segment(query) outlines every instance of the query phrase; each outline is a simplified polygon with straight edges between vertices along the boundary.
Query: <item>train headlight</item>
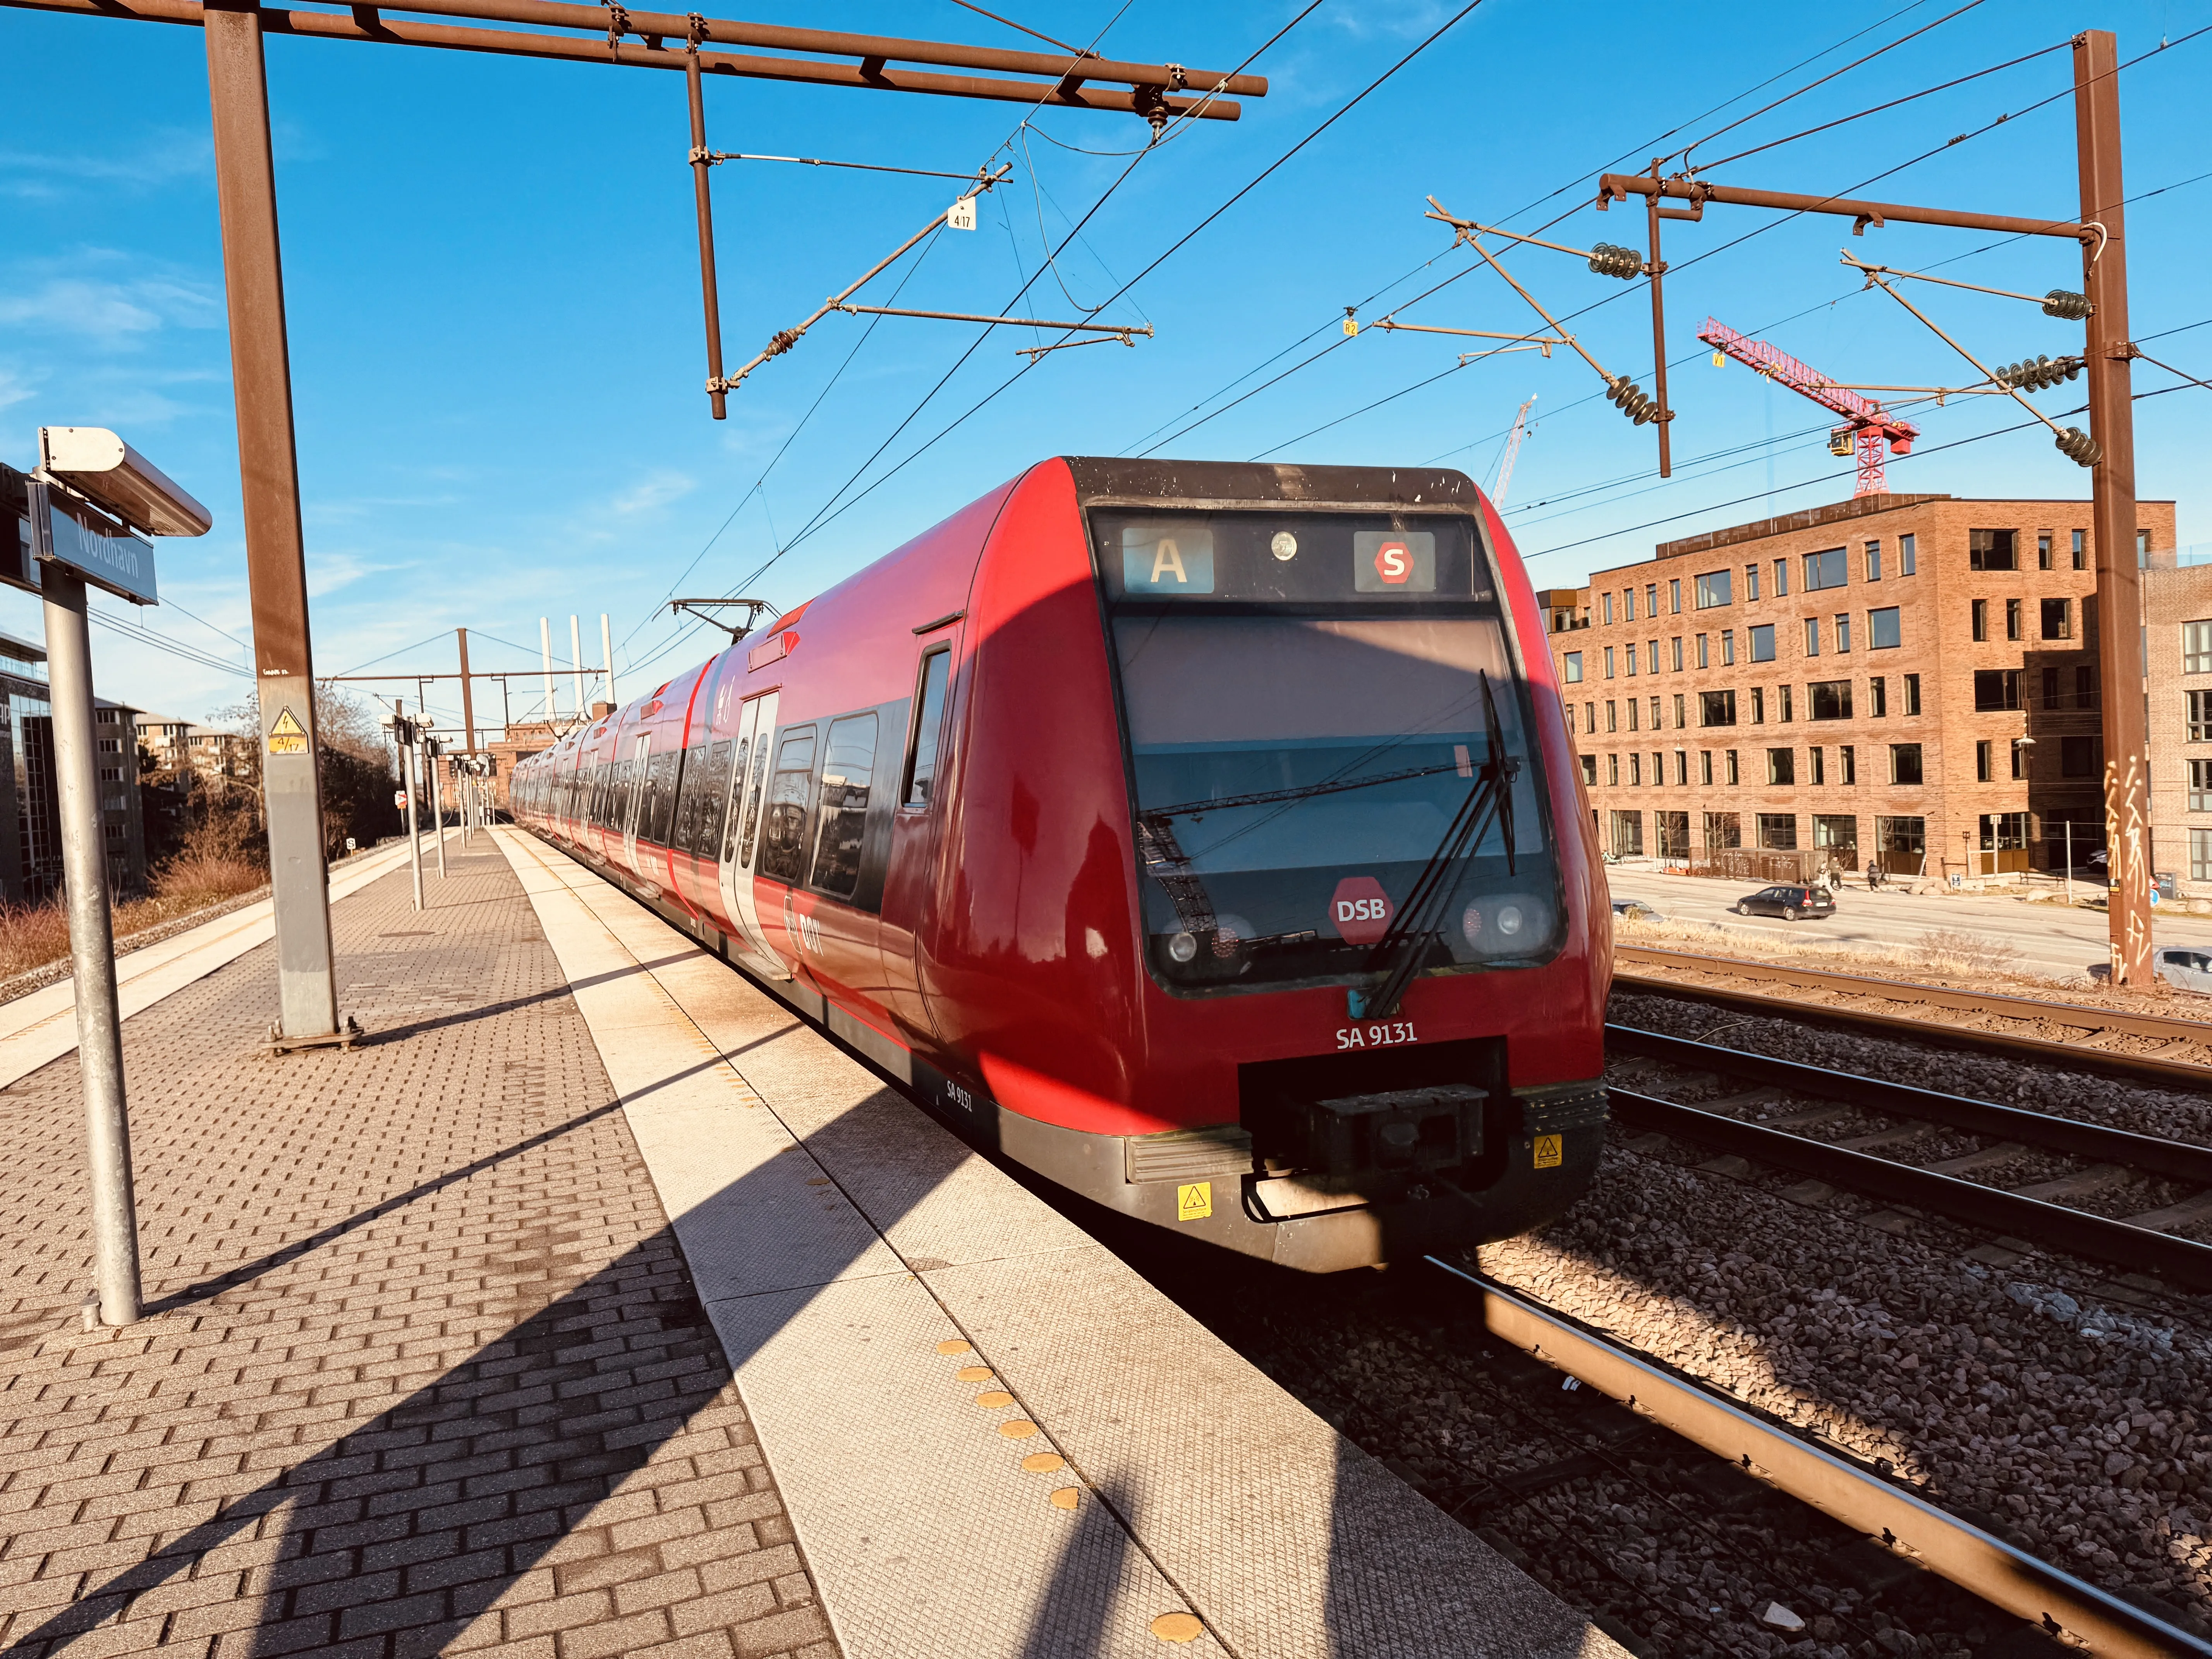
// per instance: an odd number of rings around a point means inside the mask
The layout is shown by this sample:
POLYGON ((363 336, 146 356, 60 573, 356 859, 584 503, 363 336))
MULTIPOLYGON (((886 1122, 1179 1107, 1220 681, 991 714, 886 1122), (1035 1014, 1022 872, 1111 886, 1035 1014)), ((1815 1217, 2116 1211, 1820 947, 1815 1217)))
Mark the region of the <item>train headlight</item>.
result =
POLYGON ((1295 556, 1297 550, 1297 543, 1294 535, 1287 532, 1279 532, 1274 534, 1270 544, 1270 551, 1278 562, 1287 562, 1295 556))
POLYGON ((1188 963, 1195 957, 1198 947, 1196 939, 1191 933, 1186 931, 1175 933, 1168 940, 1167 950, 1171 959, 1179 963, 1188 963))
POLYGON ((1496 916, 1496 925, 1500 933, 1509 938, 1518 936, 1524 927, 1525 919, 1521 908, 1517 904, 1509 903, 1500 907, 1496 916))
POLYGON ((1477 948, 1480 947, 1485 929, 1485 919, 1479 904, 1469 904, 1465 909, 1462 919, 1462 932, 1469 945, 1477 948))

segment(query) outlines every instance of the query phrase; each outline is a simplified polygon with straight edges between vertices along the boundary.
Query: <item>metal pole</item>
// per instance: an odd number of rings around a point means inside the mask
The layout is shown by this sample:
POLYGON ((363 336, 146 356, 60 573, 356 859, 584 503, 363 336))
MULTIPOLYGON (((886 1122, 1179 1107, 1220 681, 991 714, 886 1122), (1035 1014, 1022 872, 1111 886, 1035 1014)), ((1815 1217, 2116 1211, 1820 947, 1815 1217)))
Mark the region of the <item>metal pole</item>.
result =
POLYGON ((714 420, 726 418, 726 390, 723 384, 722 345, 710 196, 710 167, 705 132, 702 82, 696 39, 692 40, 687 50, 686 68, 706 340, 708 368, 707 386, 714 420))
POLYGON ((556 721, 555 684, 551 664, 550 620, 541 616, 541 647, 543 660, 544 690, 545 709, 545 720, 550 728, 556 721))
POLYGON ((580 723, 586 710, 586 695, 580 645, 580 636, 578 616, 571 614, 571 633, 574 695, 575 717, 580 723))
POLYGON ((416 788, 415 784, 412 756, 415 742, 413 730, 404 720, 403 708, 395 702, 395 739, 399 744, 403 788, 406 798, 407 823, 410 846, 414 908, 419 912, 424 908, 424 902, 416 788))
POLYGON ((477 737, 473 717, 472 695, 469 664, 467 631, 465 628, 458 628, 457 634, 465 752, 473 754, 477 748, 477 737))
POLYGON ((426 791, 431 805, 435 825, 434 833, 438 872, 441 881, 447 878, 446 844, 443 799, 442 755, 431 756, 426 753, 423 757, 426 777, 426 791))
POLYGON ((2064 822, 2065 849, 2065 902, 2069 908, 2075 901, 2071 877, 2070 817, 2064 822))
POLYGON ((2094 310, 2087 323, 2085 352, 2091 434, 2100 451, 2093 471, 2092 523, 2097 563, 2098 649, 2101 667, 2111 981, 2118 984, 2152 985, 2148 814, 2140 580, 2136 559, 2136 507, 2130 359, 2135 353, 2129 330, 2116 40, 2109 31, 2089 31, 2073 40, 2082 222, 2103 229, 2084 244, 2085 291, 2094 310))
MULTIPOLYGON (((1657 408, 1656 425, 1660 477, 1671 477, 1670 424, 1672 414, 1668 398, 1668 365, 1664 331, 1662 276, 1666 268, 1662 259, 1660 195, 1656 191, 1647 198, 1649 216, 1649 276, 1655 349, 1655 384, 1657 408)), ((1660 161, 1656 157, 1653 163, 1653 179, 1659 178, 1660 161)))
POLYGON ((281 1033, 289 1038, 335 1036, 338 1029, 328 900, 301 522, 260 12, 250 0, 209 0, 204 16, 242 485, 242 498, 275 919, 281 1033))
POLYGON ((616 704, 615 685, 610 619, 607 613, 602 613, 602 653, 606 687, 606 700, 611 706, 616 704))
POLYGON ((84 582, 75 574, 46 561, 41 573, 54 749, 80 1057, 87 1109, 88 1161, 91 1179, 95 1284, 101 1322, 109 1327, 133 1324, 141 1316, 141 1286, 119 1012, 96 773, 93 689, 84 582))

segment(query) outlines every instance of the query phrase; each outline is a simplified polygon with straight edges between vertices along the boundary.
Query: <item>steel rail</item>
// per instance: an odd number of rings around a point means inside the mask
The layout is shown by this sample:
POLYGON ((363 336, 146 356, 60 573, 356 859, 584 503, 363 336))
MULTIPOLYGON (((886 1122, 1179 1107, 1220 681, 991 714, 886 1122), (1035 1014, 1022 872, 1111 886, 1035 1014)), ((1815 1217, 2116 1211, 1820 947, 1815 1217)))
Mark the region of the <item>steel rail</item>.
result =
MULTIPOLYGON (((886 90, 1143 113, 1156 108, 1169 115, 1224 120, 1239 119, 1241 106, 1221 99, 1162 94, 1155 103, 1143 89, 1111 90, 1056 82, 1006 80, 939 74, 868 61, 855 64, 702 52, 696 55, 701 73, 865 89, 886 90)), ((605 39, 606 12, 599 11, 600 38, 561 37, 495 28, 471 28, 384 17, 372 6, 345 14, 301 9, 262 9, 258 15, 264 33, 390 45, 425 46, 518 57, 687 72, 690 52, 605 39)), ((204 15, 198 0, 0 0, 0 5, 48 12, 202 27, 204 15)))
POLYGON ((2038 1060, 2051 1060, 2128 1079, 2201 1091, 2212 1086, 2212 1064, 2152 1054, 2131 1054, 2027 1033, 1981 1030, 1942 1023, 1941 1014, 1978 1015, 2079 1030, 2092 1037, 2106 1033, 2212 1048, 2212 1024, 2153 1015, 1981 993, 1686 952, 1617 945, 1615 982, 1641 989, 1692 996, 1760 1013, 1786 1010, 1788 1017, 1893 1031, 1942 1045, 2038 1060), (1929 1015, 1786 1001, 1780 988, 1874 998, 1931 1011, 1929 1015), (1775 994, 1685 984, 1652 973, 1638 973, 1639 966, 1722 975, 1778 987, 1775 994))
POLYGON ((1860 1152, 1631 1091, 1608 1089, 1609 1102, 1620 1121, 1698 1142, 1882 1199, 2083 1257, 2161 1277, 2199 1290, 2212 1290, 2212 1246, 1860 1152))
POLYGON ((1607 1047, 1689 1068, 1736 1076, 1817 1098, 1837 1101, 1888 1116, 1938 1122, 1979 1134, 2033 1145, 2098 1162, 2122 1164, 2160 1177, 2185 1180, 2212 1188, 2212 1148, 1796 1062, 1610 1023, 1606 1027, 1607 1047))
POLYGON ((2212 1659, 2212 1644, 1953 1516, 1896 1485, 1513 1291, 1431 1256, 1427 1261, 1480 1293, 1486 1327, 1492 1334, 1855 1530, 1880 1540, 1995 1607, 2081 1642, 2094 1654, 2130 1659, 2189 1655, 2212 1659))

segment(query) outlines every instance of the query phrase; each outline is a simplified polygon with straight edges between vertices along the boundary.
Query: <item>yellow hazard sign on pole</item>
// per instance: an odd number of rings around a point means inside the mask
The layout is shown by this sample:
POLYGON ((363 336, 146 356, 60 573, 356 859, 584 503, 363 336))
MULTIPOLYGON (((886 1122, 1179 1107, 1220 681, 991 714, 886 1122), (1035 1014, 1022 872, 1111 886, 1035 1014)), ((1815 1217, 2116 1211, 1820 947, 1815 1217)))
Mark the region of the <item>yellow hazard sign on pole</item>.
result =
POLYGON ((1212 1210, 1211 1182, 1202 1182, 1178 1186, 1178 1221, 1185 1223, 1209 1218, 1212 1210))
POLYGON ((1554 1133, 1536 1136, 1534 1140, 1533 1165, 1536 1170, 1559 1167, 1563 1160, 1563 1136, 1554 1133))
POLYGON ((309 750, 307 734, 290 709, 281 710, 268 735, 267 748, 270 754, 304 754, 309 750))

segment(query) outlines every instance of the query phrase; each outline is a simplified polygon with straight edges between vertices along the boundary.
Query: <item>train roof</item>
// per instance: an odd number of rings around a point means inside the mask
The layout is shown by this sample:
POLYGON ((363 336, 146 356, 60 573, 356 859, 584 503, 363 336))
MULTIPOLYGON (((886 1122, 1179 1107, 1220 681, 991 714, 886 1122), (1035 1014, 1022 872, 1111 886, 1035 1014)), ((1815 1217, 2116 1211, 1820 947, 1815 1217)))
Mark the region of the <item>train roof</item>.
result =
POLYGON ((1431 467, 1313 466, 1284 464, 1068 456, 1061 458, 1070 470, 1082 505, 1115 501, 1174 501, 1196 504, 1295 503, 1313 506, 1358 506, 1477 510, 1480 494, 1473 479, 1457 470, 1431 467))

